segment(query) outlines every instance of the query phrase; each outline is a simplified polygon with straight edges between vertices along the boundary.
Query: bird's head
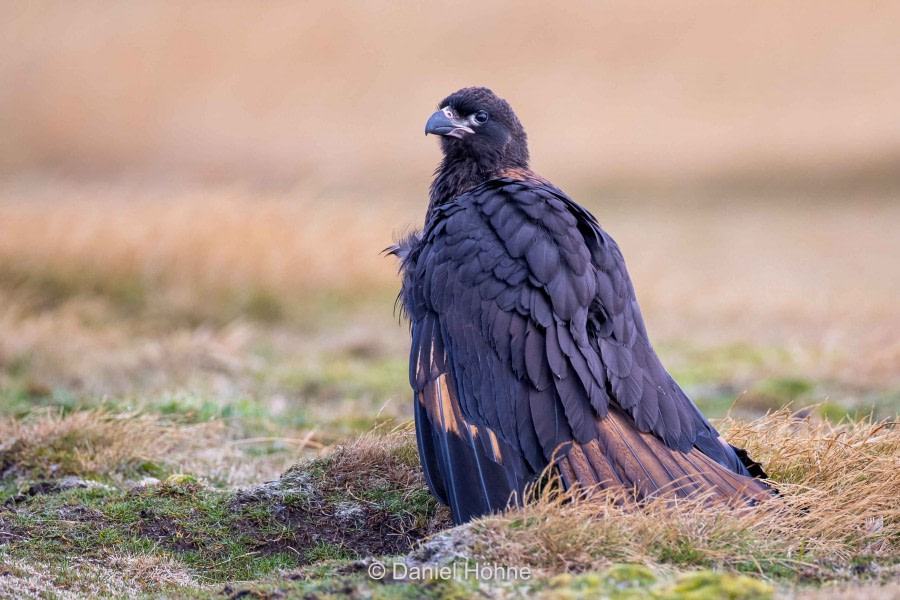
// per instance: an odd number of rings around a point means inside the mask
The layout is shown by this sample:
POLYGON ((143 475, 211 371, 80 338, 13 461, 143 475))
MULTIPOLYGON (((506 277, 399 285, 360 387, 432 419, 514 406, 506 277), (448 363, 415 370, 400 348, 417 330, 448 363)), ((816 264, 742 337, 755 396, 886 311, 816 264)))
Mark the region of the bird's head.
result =
POLYGON ((486 87, 469 87, 457 91, 440 102, 439 109, 427 120, 424 133, 441 136, 441 147, 446 159, 451 161, 468 160, 477 163, 482 171, 494 171, 512 167, 527 167, 528 160, 527 135, 509 104, 486 87))

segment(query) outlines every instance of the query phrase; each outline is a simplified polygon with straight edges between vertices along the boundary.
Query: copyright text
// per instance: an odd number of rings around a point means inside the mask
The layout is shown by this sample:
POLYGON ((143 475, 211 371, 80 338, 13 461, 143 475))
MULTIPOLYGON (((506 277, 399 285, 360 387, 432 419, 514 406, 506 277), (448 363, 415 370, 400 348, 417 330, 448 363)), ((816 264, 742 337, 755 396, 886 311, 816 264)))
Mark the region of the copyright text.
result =
POLYGON ((491 580, 496 581, 529 580, 532 575, 529 567, 506 566, 489 563, 485 564, 473 563, 453 563, 449 565, 409 565, 405 563, 398 562, 387 565, 376 560, 368 566, 368 576, 375 580, 380 580, 386 577, 395 580, 426 581, 431 580, 467 580, 471 579, 487 581, 491 580))

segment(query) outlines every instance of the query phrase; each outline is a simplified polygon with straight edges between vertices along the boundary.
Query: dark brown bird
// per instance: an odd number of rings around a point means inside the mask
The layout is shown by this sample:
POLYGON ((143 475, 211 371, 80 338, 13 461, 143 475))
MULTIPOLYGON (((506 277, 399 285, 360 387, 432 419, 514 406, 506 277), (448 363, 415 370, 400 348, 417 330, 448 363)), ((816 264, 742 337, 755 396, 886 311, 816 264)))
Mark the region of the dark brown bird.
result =
POLYGON ((415 394, 415 418, 420 457, 431 492, 450 508, 457 524, 521 500, 524 489, 554 460, 564 486, 622 487, 640 500, 665 493, 681 496, 702 493, 727 501, 752 502, 770 495, 770 488, 753 476, 766 476, 758 464, 723 440, 661 364, 650 343, 620 249, 589 212, 548 181, 529 170, 526 132, 507 102, 488 89, 472 87, 447 96, 426 123, 426 133, 440 136, 443 158, 433 180, 424 228, 390 249, 402 260, 402 305, 411 322, 410 380, 415 394))

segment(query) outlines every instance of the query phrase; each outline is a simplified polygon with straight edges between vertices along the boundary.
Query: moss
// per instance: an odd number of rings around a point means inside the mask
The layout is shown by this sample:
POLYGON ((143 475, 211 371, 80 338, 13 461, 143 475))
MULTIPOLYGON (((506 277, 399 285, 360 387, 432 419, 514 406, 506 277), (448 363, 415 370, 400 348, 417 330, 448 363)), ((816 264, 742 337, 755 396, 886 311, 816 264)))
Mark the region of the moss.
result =
POLYGON ((642 598, 652 598, 658 600, 766 600, 773 597, 774 589, 771 585, 747 576, 715 573, 710 571, 702 571, 682 574, 673 581, 667 578, 659 578, 643 565, 619 564, 600 572, 591 572, 578 575, 565 574, 554 577, 548 581, 548 591, 543 596, 556 600, 576 600, 603 597, 613 600, 628 600, 642 598))
POLYGON ((230 597, 291 598, 306 598, 313 600, 352 598, 371 598, 375 600, 466 600, 473 597, 482 597, 493 593, 490 584, 481 585, 473 581, 441 579, 418 582, 407 581, 387 583, 373 580, 362 574, 345 574, 327 570, 323 573, 307 577, 303 574, 290 574, 288 579, 278 579, 229 585, 219 589, 198 593, 193 597, 221 597, 225 595, 230 597))
POLYGON ((603 577, 607 582, 611 582, 617 587, 637 587, 646 586, 654 583, 657 579, 650 569, 643 565, 635 564, 613 565, 603 573, 603 577))
POLYGON ((653 591, 652 597, 661 600, 766 600, 772 598, 774 594, 774 588, 770 585, 758 580, 742 575, 737 576, 706 571, 682 574, 673 585, 653 591))
POLYGON ((656 576, 647 568, 641 565, 619 564, 599 572, 591 572, 575 575, 566 573, 551 578, 547 584, 548 590, 543 596, 553 600, 577 600, 602 597, 614 600, 623 600, 648 597, 653 585, 657 582, 656 576))

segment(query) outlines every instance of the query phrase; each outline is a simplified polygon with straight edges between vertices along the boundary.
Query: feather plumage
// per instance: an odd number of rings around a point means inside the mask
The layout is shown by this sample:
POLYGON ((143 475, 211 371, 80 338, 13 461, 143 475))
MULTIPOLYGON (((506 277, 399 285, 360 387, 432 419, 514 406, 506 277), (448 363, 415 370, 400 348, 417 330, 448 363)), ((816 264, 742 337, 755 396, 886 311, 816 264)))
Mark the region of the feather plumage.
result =
POLYGON ((435 497, 451 506, 456 522, 505 508, 554 459, 567 486, 625 487, 639 499, 669 493, 680 495, 702 492, 729 501, 756 501, 771 493, 767 486, 749 476, 763 472, 744 452, 727 445, 663 367, 650 343, 620 249, 593 216, 552 184, 528 171, 524 130, 507 104, 482 87, 459 92, 441 103, 461 115, 470 107, 491 112, 490 127, 461 140, 443 139, 444 161, 437 172, 424 228, 390 250, 402 260, 403 287, 400 298, 411 323, 410 381, 415 393, 417 434, 424 472, 435 497))

